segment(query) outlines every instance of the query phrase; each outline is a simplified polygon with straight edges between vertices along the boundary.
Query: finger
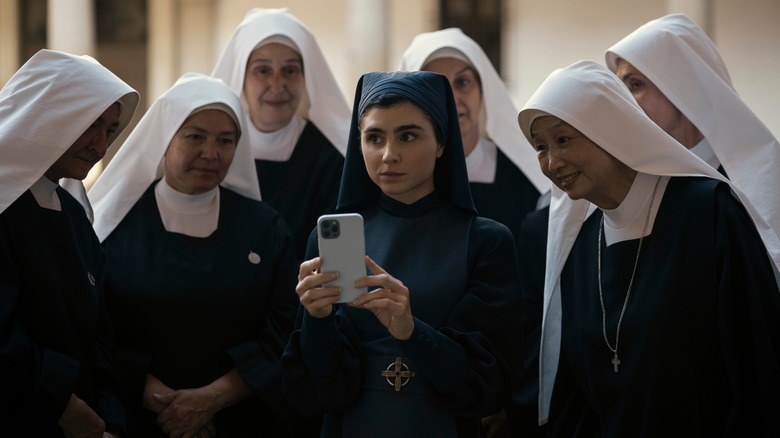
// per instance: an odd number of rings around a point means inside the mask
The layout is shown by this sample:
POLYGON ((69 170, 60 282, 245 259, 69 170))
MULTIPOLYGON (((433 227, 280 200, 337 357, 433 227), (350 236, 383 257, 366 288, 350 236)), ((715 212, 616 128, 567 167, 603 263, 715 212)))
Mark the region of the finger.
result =
POLYGON ((300 280, 296 286, 296 292, 300 297, 309 290, 312 289, 321 288, 326 283, 336 280, 339 275, 337 272, 327 272, 325 273, 312 274, 300 280))
POLYGON ((370 272, 374 275, 383 274, 387 274, 385 270, 382 268, 374 261, 369 256, 365 256, 366 261, 366 265, 369 269, 370 272))
POLYGON ((217 433, 217 429, 215 423, 211 422, 209 422, 206 427, 206 428, 212 437, 216 437, 217 433))
POLYGON ((383 310, 395 315, 401 315, 407 312, 409 308, 408 301, 405 297, 390 293, 383 296, 372 297, 355 303, 355 305, 368 310, 383 310))
MULTIPOLYGON (((308 313, 316 317, 323 317, 329 315, 332 310, 333 306, 339 299, 341 293, 337 292, 326 295, 320 295, 315 298, 309 297, 308 294, 301 298, 301 305, 304 306, 308 313)), ((313 289, 310 293, 314 294, 313 289)))
POLYGON ((318 272, 321 266, 321 261, 319 257, 315 257, 315 258, 302 262, 300 266, 299 271, 298 280, 300 281, 316 272, 318 272))

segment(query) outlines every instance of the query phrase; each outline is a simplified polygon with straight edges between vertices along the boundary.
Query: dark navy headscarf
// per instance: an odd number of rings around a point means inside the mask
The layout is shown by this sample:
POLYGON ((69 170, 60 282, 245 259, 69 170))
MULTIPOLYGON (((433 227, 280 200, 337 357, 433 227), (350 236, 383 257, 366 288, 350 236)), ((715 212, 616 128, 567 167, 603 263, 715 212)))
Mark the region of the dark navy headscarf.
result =
POLYGON ((359 121, 368 102, 383 94, 391 93, 404 96, 429 115, 440 135, 444 149, 441 157, 437 159, 434 171, 434 183, 435 191, 446 200, 458 207, 476 214, 470 190, 456 106, 448 79, 440 74, 424 71, 412 72, 375 72, 364 74, 358 81, 352 113, 351 124, 337 207, 337 212, 358 212, 378 203, 381 190, 370 178, 367 172, 362 154, 359 121))

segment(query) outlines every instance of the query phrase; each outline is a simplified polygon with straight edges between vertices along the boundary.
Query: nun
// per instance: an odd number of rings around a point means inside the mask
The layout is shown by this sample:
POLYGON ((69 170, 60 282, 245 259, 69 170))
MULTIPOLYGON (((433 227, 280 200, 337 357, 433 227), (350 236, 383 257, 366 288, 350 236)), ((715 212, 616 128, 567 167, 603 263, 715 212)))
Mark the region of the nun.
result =
POLYGON ((370 291, 348 304, 334 304, 340 294, 338 288, 322 286, 336 277, 336 272, 322 272, 314 233, 309 241, 307 260, 301 264, 296 291, 305 310, 282 358, 285 391, 302 411, 325 414, 322 436, 365 437, 429 436, 434 437, 481 437, 480 418, 498 411, 508 392, 519 327, 519 285, 511 232, 503 224, 477 216, 470 194, 456 108, 447 77, 429 72, 376 72, 363 75, 358 83, 347 153, 337 211, 362 214, 365 222, 366 264, 369 275, 356 281, 356 287, 368 287, 370 291))
POLYGON ((417 35, 402 56, 398 69, 402 71, 422 70, 435 72, 446 76, 450 83, 456 103, 470 186, 474 203, 480 215, 503 223, 516 235, 526 214, 536 209, 541 193, 549 191, 549 182, 539 170, 534 156, 519 128, 514 117, 517 111, 503 82, 485 53, 479 45, 458 28, 450 28, 417 35))
POLYGON ((95 229, 107 255, 106 301, 115 327, 120 368, 137 418, 139 437, 177 436, 226 437, 284 436, 279 373, 276 364, 290 333, 297 306, 294 290, 297 267, 290 234, 280 215, 259 199, 254 168, 234 165, 251 162, 247 145, 241 143, 242 111, 238 97, 221 80, 188 72, 153 103, 133 132, 88 193, 95 210, 95 229))
POLYGON ((606 68, 588 60, 551 73, 519 113, 519 124, 554 184, 549 218, 540 365, 539 421, 548 425, 551 436, 778 436, 780 432, 780 364, 780 295, 774 266, 780 254, 777 237, 744 192, 677 142, 647 117, 622 82, 606 68))
POLYGON ((41 50, 31 57, 12 77, 0 92, 0 321, 0 435, 9 437, 124 436, 128 431, 127 412, 121 383, 114 368, 111 334, 103 294, 105 266, 104 256, 87 215, 79 202, 57 183, 62 178, 83 180, 131 120, 139 100, 138 93, 91 57, 73 55, 53 50, 41 50))
POLYGON ((334 212, 346 147, 350 110, 315 38, 309 29, 286 8, 276 9, 255 8, 248 12, 231 37, 212 72, 212 76, 222 79, 240 98, 245 111, 244 124, 253 162, 256 167, 262 199, 279 212, 288 224, 294 239, 296 258, 303 260, 309 234, 320 215, 334 212))
POLYGON ((780 236, 780 191, 771 189, 780 187, 780 144, 768 129, 745 103, 734 88, 725 64, 713 42, 695 22, 685 15, 677 13, 665 16, 644 24, 606 51, 606 64, 626 85, 647 115, 665 131, 703 160, 726 175, 749 199, 775 232, 780 236))

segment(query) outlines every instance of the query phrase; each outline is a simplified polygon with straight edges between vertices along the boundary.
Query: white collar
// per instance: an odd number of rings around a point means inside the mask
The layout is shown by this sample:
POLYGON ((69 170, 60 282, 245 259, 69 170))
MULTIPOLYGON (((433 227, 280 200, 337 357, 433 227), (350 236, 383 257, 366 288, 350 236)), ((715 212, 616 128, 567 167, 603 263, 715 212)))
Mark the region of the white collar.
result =
POLYGON ((719 168, 721 164, 717 156, 711 146, 708 140, 704 137, 699 143, 689 150, 716 170, 719 168))
POLYGON ((219 216, 219 188, 217 187, 207 192, 193 195, 181 193, 172 188, 163 177, 155 186, 155 195, 160 215, 166 231, 179 233, 194 237, 206 237, 210 235, 217 229, 219 216))
POLYGON ((477 142, 476 146, 466 158, 466 163, 469 181, 479 183, 492 184, 495 180, 497 161, 497 149, 495 144, 487 138, 480 137, 477 142))
POLYGON ((58 185, 50 180, 46 176, 42 176, 29 188, 40 207, 52 210, 61 211, 61 205, 60 200, 56 192, 58 185))
POLYGON ((651 235, 655 218, 666 187, 670 178, 638 173, 628 193, 623 201, 617 208, 609 210, 602 209, 604 216, 604 233, 607 246, 623 241, 639 239, 644 229, 644 236, 651 235), (645 230, 645 222, 647 216, 648 208, 650 208, 650 216, 645 230), (658 187, 655 191, 655 196, 652 200, 652 207, 649 206, 658 180, 658 187))
POLYGON ((253 125, 247 115, 247 132, 251 146, 253 157, 256 160, 265 160, 281 162, 289 160, 299 139, 306 125, 306 121, 295 115, 286 126, 273 132, 261 132, 253 125))

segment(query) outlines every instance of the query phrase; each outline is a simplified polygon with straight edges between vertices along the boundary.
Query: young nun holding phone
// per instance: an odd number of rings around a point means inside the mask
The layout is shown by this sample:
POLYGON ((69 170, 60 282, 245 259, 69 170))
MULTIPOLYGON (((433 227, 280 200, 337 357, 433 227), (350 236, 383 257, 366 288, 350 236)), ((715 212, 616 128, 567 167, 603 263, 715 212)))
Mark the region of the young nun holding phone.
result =
POLYGON ((780 436, 780 410, 780 301, 775 266, 780 253, 777 238, 744 194, 714 169, 678 143, 648 118, 619 79, 604 67, 592 62, 582 61, 551 74, 519 113, 519 123, 554 185, 550 214, 541 356, 540 423, 547 423, 552 436, 780 436))
POLYGON ((371 274, 356 280, 356 286, 371 290, 348 304, 334 304, 340 297, 338 288, 322 286, 336 277, 335 272, 321 272, 314 233, 309 241, 306 261, 301 264, 297 292, 305 310, 282 358, 287 396, 303 411, 325 414, 322 436, 387 437, 407 436, 480 437, 480 418, 497 411, 505 398, 519 347, 519 283, 511 234, 503 224, 477 216, 470 194, 455 103, 446 77, 428 72, 367 73, 358 83, 338 208, 341 213, 360 213, 365 219, 366 265, 371 274))

